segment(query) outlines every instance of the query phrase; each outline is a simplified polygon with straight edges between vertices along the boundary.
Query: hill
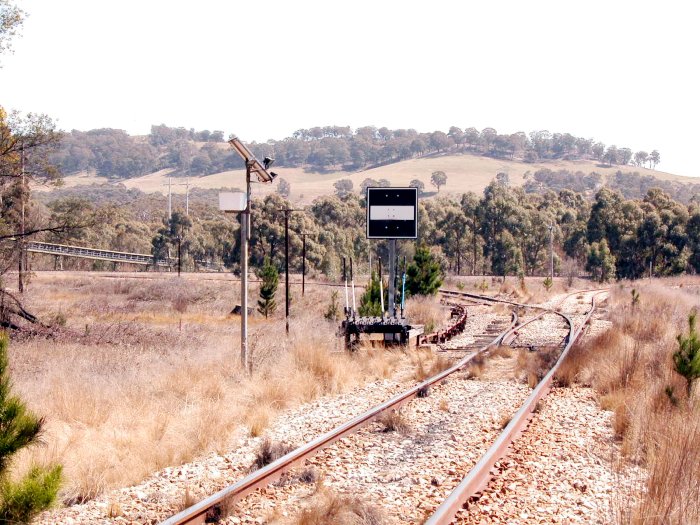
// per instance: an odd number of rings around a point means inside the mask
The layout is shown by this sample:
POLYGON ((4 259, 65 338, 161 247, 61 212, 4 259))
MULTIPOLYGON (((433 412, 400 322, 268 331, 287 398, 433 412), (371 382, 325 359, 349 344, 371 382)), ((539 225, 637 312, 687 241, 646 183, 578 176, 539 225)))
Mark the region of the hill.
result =
MULTIPOLYGON (((291 184, 290 200, 295 203, 306 204, 320 196, 335 193, 334 183, 342 179, 350 179, 353 183, 353 190, 359 192, 361 183, 368 178, 376 180, 386 179, 394 186, 408 186, 413 179, 421 180, 425 184, 426 198, 438 194, 430 182, 433 171, 444 171, 448 177, 447 184, 440 189, 440 195, 458 195, 470 191, 479 194, 500 172, 508 174, 511 186, 521 186, 527 181, 525 177, 544 169, 554 171, 565 170, 572 173, 580 172, 586 175, 595 172, 607 179, 619 172, 636 172, 641 177, 651 177, 662 183, 671 184, 675 187, 690 184, 700 184, 700 179, 677 175, 641 167, 625 166, 607 166, 591 161, 543 161, 530 163, 514 160, 497 159, 465 153, 461 154, 437 154, 414 158, 371 169, 356 171, 334 171, 323 173, 310 172, 300 168, 275 168, 280 177, 291 184)), ((95 184, 122 184, 128 188, 135 188, 145 192, 168 194, 168 177, 175 170, 165 169, 144 176, 105 182, 105 178, 84 172, 64 177, 65 187, 95 184)), ((209 175, 189 178, 189 187, 208 189, 244 187, 244 170, 232 170, 209 175)), ((253 195, 265 195, 277 190, 278 180, 271 185, 253 185, 253 195)), ((185 177, 172 177, 172 192, 182 194, 186 192, 185 177)), ((38 187, 39 191, 50 189, 45 187, 38 187)))

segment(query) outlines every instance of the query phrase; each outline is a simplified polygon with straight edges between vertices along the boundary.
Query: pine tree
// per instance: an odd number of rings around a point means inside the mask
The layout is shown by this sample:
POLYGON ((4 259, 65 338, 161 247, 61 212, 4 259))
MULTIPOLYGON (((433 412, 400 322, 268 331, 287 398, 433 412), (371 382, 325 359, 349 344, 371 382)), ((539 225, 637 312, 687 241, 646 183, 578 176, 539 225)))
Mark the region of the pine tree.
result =
POLYGON ((677 337, 679 349, 673 356, 675 370, 686 379, 686 386, 688 397, 690 397, 694 380, 700 377, 700 338, 696 330, 697 311, 692 311, 688 318, 689 329, 687 337, 680 333, 677 337))
POLYGON ((55 499, 60 485, 62 468, 59 464, 47 469, 35 466, 19 481, 11 481, 8 471, 12 456, 20 450, 39 441, 44 421, 30 412, 18 397, 11 395, 11 384, 8 372, 8 360, 7 356, 8 338, 4 332, 0 332, 0 523, 28 523, 33 516, 49 507, 55 499))
MULTIPOLYGON (((362 316, 381 316, 382 314, 380 292, 380 283, 378 275, 374 272, 372 272, 370 281, 365 291, 360 299, 359 314, 362 316)), ((384 303, 386 306, 388 299, 387 286, 384 286, 384 303)))
POLYGON ((435 259, 426 245, 422 245, 417 248, 413 261, 408 267, 406 273, 406 288, 407 296, 418 295, 434 295, 442 284, 442 272, 439 264, 435 259))
POLYGON ((275 300, 275 296, 279 281, 279 276, 278 271, 274 265, 270 261, 269 257, 265 257, 263 266, 259 274, 262 281, 260 288, 260 298, 258 301, 258 311, 267 317, 275 311, 277 306, 275 300))

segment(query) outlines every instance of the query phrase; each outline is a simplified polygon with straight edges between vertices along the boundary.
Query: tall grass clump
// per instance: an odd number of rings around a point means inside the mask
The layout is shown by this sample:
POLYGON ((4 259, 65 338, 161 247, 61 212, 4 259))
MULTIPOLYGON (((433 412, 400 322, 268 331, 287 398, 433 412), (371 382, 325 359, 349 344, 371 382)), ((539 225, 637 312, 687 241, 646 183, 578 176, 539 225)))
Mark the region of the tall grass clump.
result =
POLYGON ((291 523, 295 525, 380 525, 385 522, 383 514, 378 508, 357 496, 336 494, 326 491, 322 491, 307 508, 302 511, 291 523))
POLYGON ((557 379, 561 384, 579 383, 591 387, 596 391, 601 407, 613 411, 612 425, 625 457, 646 467, 647 477, 633 494, 621 486, 618 492, 627 494, 616 503, 615 520, 622 525, 700 523, 700 512, 697 502, 700 498, 700 407, 692 383, 698 375, 695 366, 699 359, 700 341, 695 330, 695 306, 698 297, 681 289, 672 290, 658 281, 635 287, 632 301, 628 300, 631 292, 623 287, 611 292, 610 305, 611 329, 583 344, 574 347, 558 372, 557 379), (645 301, 633 300, 641 294, 645 297, 645 301))
POLYGON ((425 334, 433 332, 445 323, 447 318, 448 310, 440 305, 439 300, 434 296, 423 296, 419 295, 410 297, 406 302, 406 317, 410 320, 411 324, 423 325, 425 334))

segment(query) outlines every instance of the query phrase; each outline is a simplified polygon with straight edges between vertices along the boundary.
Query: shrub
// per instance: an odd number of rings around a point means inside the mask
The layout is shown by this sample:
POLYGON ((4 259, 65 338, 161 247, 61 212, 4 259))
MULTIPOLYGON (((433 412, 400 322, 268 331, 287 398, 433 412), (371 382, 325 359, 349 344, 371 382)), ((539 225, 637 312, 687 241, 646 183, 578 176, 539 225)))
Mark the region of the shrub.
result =
POLYGON ((36 514, 50 506, 54 501, 60 485, 62 468, 59 464, 47 469, 34 465, 25 476, 16 482, 10 479, 8 469, 12 456, 22 449, 38 442, 45 421, 29 412, 23 402, 17 397, 11 395, 11 385, 8 373, 8 360, 7 356, 8 336, 3 331, 0 335, 0 523, 27 523, 36 514))
POLYGON ((251 466, 251 471, 257 470, 267 465, 272 463, 292 451, 294 447, 290 445, 277 442, 273 442, 266 438, 262 442, 256 455, 255 460, 251 466))
POLYGON ((406 283, 407 295, 435 295, 442 284, 442 273, 439 264, 426 245, 421 245, 416 251, 413 262, 409 266, 406 272, 406 283))
POLYGON ((382 432, 397 432, 401 434, 406 434, 410 432, 411 428, 407 419, 401 410, 391 410, 380 418, 380 423, 383 427, 382 432))
POLYGON ((259 276, 262 281, 260 288, 260 298, 258 301, 258 310, 266 318, 276 310, 275 294, 277 290, 279 279, 278 269, 272 263, 268 257, 266 257, 259 276))
POLYGON ((543 284, 547 292, 549 292, 551 289, 553 285, 553 281, 550 276, 548 276, 544 279, 543 284))
POLYGON ((688 398, 690 397, 694 380, 700 377, 700 340, 696 331, 696 322, 697 312, 693 311, 688 317, 689 331, 687 337, 680 333, 677 337, 679 348, 673 355, 674 367, 677 372, 685 378, 688 398))
POLYGON ((331 301, 325 313, 324 314, 324 318, 331 321, 337 321, 339 314, 338 295, 338 291, 336 290, 331 293, 331 301))

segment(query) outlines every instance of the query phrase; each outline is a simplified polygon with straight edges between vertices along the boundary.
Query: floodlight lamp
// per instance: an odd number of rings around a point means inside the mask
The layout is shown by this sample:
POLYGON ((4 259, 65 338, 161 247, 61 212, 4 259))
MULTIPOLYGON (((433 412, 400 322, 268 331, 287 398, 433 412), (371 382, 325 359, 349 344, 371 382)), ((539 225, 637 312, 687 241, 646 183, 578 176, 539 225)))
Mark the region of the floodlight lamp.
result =
POLYGON ((251 151, 236 137, 234 135, 228 142, 246 162, 251 162, 255 158, 251 151))
POLYGON ((265 156, 263 162, 265 170, 266 169, 267 169, 274 163, 275 159, 268 156, 265 156))
POLYGON ((278 175, 277 173, 273 172, 269 172, 270 175, 272 180, 274 180, 278 175))

